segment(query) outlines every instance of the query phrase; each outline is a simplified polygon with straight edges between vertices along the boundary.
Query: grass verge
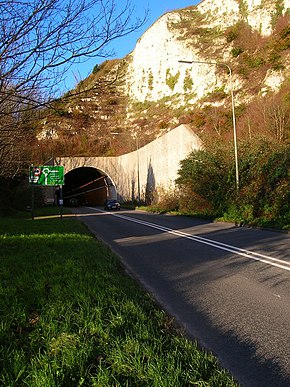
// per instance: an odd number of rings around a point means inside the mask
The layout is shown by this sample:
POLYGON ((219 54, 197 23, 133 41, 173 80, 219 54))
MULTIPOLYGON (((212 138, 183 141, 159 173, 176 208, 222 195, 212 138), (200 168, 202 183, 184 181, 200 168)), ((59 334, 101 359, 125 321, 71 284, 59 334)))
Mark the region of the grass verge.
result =
POLYGON ((71 215, 65 215, 62 220, 50 211, 50 216, 41 215, 33 220, 26 218, 0 218, 0 310, 1 314, 0 331, 0 384, 6 386, 50 386, 97 386, 101 387, 118 386, 142 387, 214 386, 235 386, 232 377, 219 366, 215 357, 199 349, 196 342, 189 341, 174 327, 171 319, 161 310, 156 307, 150 296, 142 291, 132 278, 125 275, 118 260, 108 248, 93 238, 84 226, 71 215))
POLYGON ((212 215, 205 213, 192 212, 188 211, 181 212, 177 210, 172 211, 165 208, 160 207, 156 206, 140 206, 134 208, 137 209, 149 212, 161 214, 167 214, 181 216, 186 216, 193 217, 201 219, 206 219, 214 221, 227 222, 234 223, 240 225, 240 226, 257 227, 279 232, 290 232, 289 216, 281 217, 280 219, 270 220, 262 217, 249 219, 238 214, 226 213, 222 216, 217 216, 213 214, 212 215))

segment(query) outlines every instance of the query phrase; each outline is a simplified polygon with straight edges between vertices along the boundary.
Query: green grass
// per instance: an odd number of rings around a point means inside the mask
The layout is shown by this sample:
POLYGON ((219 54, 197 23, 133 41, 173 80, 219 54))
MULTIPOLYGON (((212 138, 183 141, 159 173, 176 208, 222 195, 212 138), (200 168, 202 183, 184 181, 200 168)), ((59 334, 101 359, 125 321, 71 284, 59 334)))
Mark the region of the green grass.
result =
POLYGON ((58 217, 37 217, 33 220, 25 218, 0 218, 0 227, 0 384, 6 386, 31 386, 35 387, 74 386, 166 387, 191 386, 235 386, 232 377, 224 370, 220 368, 215 357, 199 349, 196 342, 189 341, 175 328, 172 320, 154 304, 152 298, 141 290, 134 280, 125 274, 118 260, 108 248, 93 238, 84 226, 71 215, 64 215, 62 220, 58 217))

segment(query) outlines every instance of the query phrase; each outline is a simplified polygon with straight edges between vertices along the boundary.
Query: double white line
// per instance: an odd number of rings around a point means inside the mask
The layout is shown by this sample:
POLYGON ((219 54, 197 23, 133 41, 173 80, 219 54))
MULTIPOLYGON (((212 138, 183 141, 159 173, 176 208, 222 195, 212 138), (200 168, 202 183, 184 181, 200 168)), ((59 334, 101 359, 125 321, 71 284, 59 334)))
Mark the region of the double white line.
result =
MULTIPOLYGON (((110 215, 132 222, 136 223, 152 228, 177 236, 191 240, 200 243, 222 250, 233 253, 246 258, 262 262, 279 268, 285 270, 290 271, 290 262, 278 259, 270 256, 255 252, 243 249, 227 244, 209 239, 200 236, 194 235, 189 234, 184 232, 172 229, 153 223, 134 218, 129 217, 124 215, 114 213, 110 213, 110 215)), ((90 209, 96 210, 94 207, 90 209)))

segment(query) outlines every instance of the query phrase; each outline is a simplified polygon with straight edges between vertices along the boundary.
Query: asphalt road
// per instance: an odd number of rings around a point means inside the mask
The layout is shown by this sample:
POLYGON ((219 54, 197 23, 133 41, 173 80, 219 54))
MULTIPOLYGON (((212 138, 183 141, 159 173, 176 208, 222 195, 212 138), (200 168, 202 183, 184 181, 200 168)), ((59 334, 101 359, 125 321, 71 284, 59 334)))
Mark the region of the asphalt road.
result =
POLYGON ((139 279, 145 288, 152 293, 165 310, 172 315, 186 330, 191 338, 197 338, 200 345, 214 353, 219 359, 222 366, 228 369, 238 382, 245 387, 283 387, 290 386, 290 236, 286 234, 262 230, 235 227, 231 224, 209 222, 192 218, 151 214, 138 211, 105 212, 100 209, 86 207, 74 209, 79 219, 86 223, 93 233, 108 244, 118 254, 130 273, 139 279))

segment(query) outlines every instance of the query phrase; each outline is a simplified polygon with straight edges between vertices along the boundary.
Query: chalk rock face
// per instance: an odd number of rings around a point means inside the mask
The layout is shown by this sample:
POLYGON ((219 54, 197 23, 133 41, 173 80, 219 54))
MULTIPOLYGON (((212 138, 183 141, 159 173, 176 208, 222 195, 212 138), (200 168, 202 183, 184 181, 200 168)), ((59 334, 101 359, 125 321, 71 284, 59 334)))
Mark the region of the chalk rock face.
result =
MULTIPOLYGON (((272 17, 275 13, 277 5, 277 2, 270 0, 226 0, 222 1, 216 0, 203 0, 197 7, 200 12, 207 13, 207 17, 211 25, 220 25, 223 29, 241 20, 244 20, 248 22, 250 26, 257 30, 263 35, 269 35, 272 31, 271 23, 272 17)), ((284 9, 289 8, 289 0, 284 0, 284 9)))
POLYGON ((164 96, 182 92, 183 87, 179 73, 182 66, 177 61, 183 59, 192 58, 195 50, 190 50, 183 44, 182 44, 170 29, 170 23, 178 20, 178 16, 175 12, 166 14, 162 17, 152 26, 146 32, 137 43, 134 51, 132 55, 132 61, 129 67, 128 73, 130 76, 129 83, 132 82, 129 88, 131 96, 138 100, 143 101, 147 99, 152 100, 158 100, 164 96), (170 79, 176 79, 175 84, 169 82, 170 79))
MULTIPOLYGON (((186 101, 194 103, 207 94, 224 87, 226 93, 232 86, 237 89, 243 87, 237 75, 230 79, 227 71, 221 71, 220 65, 204 63, 184 64, 180 60, 203 62, 211 62, 228 63, 232 58, 231 51, 233 47, 226 39, 224 30, 243 20, 262 35, 267 36, 271 34, 273 17, 277 14, 278 1, 272 0, 204 0, 198 5, 171 12, 164 15, 149 28, 138 41, 134 50, 128 57, 129 63, 126 85, 127 92, 131 100, 141 101, 156 101, 168 97, 175 97, 177 105, 183 104, 185 93, 190 94, 186 101), (215 76, 219 71, 219 77, 215 76)), ((290 0, 280 0, 279 5, 279 13, 284 14, 290 5, 290 0)))

